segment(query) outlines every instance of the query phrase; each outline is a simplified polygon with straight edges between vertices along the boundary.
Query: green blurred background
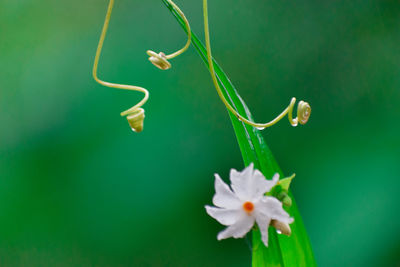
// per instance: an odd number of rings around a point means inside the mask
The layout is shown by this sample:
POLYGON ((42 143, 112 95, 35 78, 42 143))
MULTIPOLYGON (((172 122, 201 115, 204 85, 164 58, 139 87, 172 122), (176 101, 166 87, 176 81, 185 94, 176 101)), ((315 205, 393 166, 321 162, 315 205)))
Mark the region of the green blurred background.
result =
MULTIPOLYGON (((243 163, 229 118, 213 87, 207 70, 193 48, 172 61, 172 70, 162 72, 147 61, 146 50, 172 52, 183 46, 186 36, 161 1, 117 0, 100 64, 99 76, 106 80, 145 86, 152 94, 146 106, 145 130, 140 134, 132 133, 126 121, 118 113, 140 100, 141 94, 102 87, 91 79, 91 68, 107 5, 107 0, 59 1, 0 0, 0 266, 250 266, 250 243, 247 239, 216 241, 216 235, 223 227, 205 214, 204 205, 210 204, 213 193, 213 173, 219 172, 226 181, 230 168, 243 169, 243 163)), ((238 89, 259 122, 271 119, 285 107, 292 96, 311 102, 313 112, 308 125, 292 128, 286 120, 262 132, 285 173, 297 172, 293 190, 311 240, 317 262, 321 266, 400 266, 400 230, 398 202, 400 179, 400 1, 358 0, 322 1, 210 0, 210 21, 214 55, 238 89)), ((203 38, 202 19, 202 1, 177 0, 199 36, 203 38)))

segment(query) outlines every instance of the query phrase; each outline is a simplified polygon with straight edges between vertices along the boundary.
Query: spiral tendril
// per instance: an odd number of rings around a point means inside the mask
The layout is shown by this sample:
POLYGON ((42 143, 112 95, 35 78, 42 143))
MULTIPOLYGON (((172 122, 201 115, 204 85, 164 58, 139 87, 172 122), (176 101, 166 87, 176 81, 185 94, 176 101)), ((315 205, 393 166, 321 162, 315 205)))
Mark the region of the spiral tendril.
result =
POLYGON ((229 111, 233 113, 239 120, 260 130, 262 130, 275 124, 288 114, 289 123, 293 126, 297 126, 299 122, 301 124, 305 124, 308 120, 310 116, 311 112, 311 106, 307 102, 301 101, 298 104, 297 113, 297 117, 293 119, 293 110, 296 100, 297 99, 293 97, 290 102, 290 103, 286 109, 274 119, 269 122, 265 123, 256 123, 247 119, 238 113, 230 104, 226 99, 222 92, 217 79, 215 72, 214 65, 212 59, 212 53, 211 49, 209 29, 208 16, 208 7, 207 0, 203 0, 203 5, 204 27, 206 46, 208 63, 211 76, 212 80, 220 98, 229 111))
POLYGON ((104 86, 112 88, 137 91, 144 93, 143 99, 135 105, 129 109, 121 112, 120 116, 127 116, 128 123, 129 123, 133 131, 137 132, 141 132, 143 130, 144 110, 142 107, 147 101, 149 97, 149 92, 144 88, 136 86, 122 84, 112 83, 101 80, 97 77, 97 72, 99 60, 107 31, 113 7, 114 3, 114 0, 110 0, 107 11, 104 23, 99 42, 97 48, 94 62, 92 74, 95 81, 104 86))
POLYGON ((300 101, 298 105, 297 115, 298 117, 298 122, 303 125, 306 124, 311 114, 311 107, 307 102, 301 101, 300 101))
POLYGON ((188 35, 188 39, 184 47, 177 51, 171 54, 167 55, 166 56, 163 52, 157 53, 151 50, 148 50, 147 53, 149 56, 149 60, 153 65, 162 70, 166 70, 170 68, 171 66, 170 62, 168 60, 176 57, 183 53, 187 50, 190 45, 191 41, 191 32, 190 25, 185 15, 184 14, 176 4, 171 0, 167 0, 179 14, 183 19, 185 23, 187 30, 188 35))

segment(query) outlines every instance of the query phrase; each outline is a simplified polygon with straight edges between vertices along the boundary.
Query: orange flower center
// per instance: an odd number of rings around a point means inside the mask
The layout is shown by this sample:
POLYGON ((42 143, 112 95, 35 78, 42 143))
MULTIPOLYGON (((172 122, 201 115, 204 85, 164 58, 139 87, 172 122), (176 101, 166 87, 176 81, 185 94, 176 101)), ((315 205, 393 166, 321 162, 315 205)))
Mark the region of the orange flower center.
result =
POLYGON ((243 208, 247 213, 251 213, 254 209, 254 204, 251 202, 248 201, 243 204, 243 208))

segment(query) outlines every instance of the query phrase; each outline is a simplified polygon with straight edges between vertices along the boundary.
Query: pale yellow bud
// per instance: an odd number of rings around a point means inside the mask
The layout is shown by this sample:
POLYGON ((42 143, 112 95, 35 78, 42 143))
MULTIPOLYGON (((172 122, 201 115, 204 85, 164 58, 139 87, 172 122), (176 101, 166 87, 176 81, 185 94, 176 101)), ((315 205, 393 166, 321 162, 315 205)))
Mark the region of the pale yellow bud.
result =
POLYGON ((271 220, 271 226, 273 226, 279 232, 277 233, 283 234, 289 236, 291 235, 291 229, 289 225, 285 223, 275 220, 271 220))

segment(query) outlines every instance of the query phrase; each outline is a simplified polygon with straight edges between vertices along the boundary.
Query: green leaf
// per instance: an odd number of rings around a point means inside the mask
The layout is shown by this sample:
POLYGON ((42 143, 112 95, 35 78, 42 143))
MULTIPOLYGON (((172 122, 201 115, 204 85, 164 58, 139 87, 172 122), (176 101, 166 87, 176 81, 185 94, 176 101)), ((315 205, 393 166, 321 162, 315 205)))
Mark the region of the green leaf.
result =
MULTIPOLYGON (((294 219, 294 223, 291 224, 292 234, 290 237, 278 235, 272 226, 269 229, 269 245, 267 249, 261 241, 261 237, 258 230, 253 230, 253 238, 252 267, 280 266, 305 266, 309 267, 316 266, 308 236, 292 194, 289 190, 289 195, 293 200, 293 205, 286 209, 294 219)), ((282 177, 283 174, 266 143, 259 130, 240 121, 232 114, 228 112, 231 119, 244 162, 246 166, 253 162, 256 168, 260 170, 267 178, 271 178, 277 171, 282 177)), ((246 105, 229 79, 214 59, 213 62, 219 84, 224 95, 231 105, 235 109, 243 116, 249 119, 253 119, 251 114, 246 105)), ((192 43, 203 61, 208 66, 206 49, 202 43, 192 31, 192 43)), ((187 30, 183 20, 180 16, 166 0, 162 0, 186 32, 187 30)))
POLYGON ((279 180, 278 185, 280 185, 281 186, 283 190, 288 191, 290 186, 291 182, 295 176, 295 174, 292 175, 292 176, 279 180))

